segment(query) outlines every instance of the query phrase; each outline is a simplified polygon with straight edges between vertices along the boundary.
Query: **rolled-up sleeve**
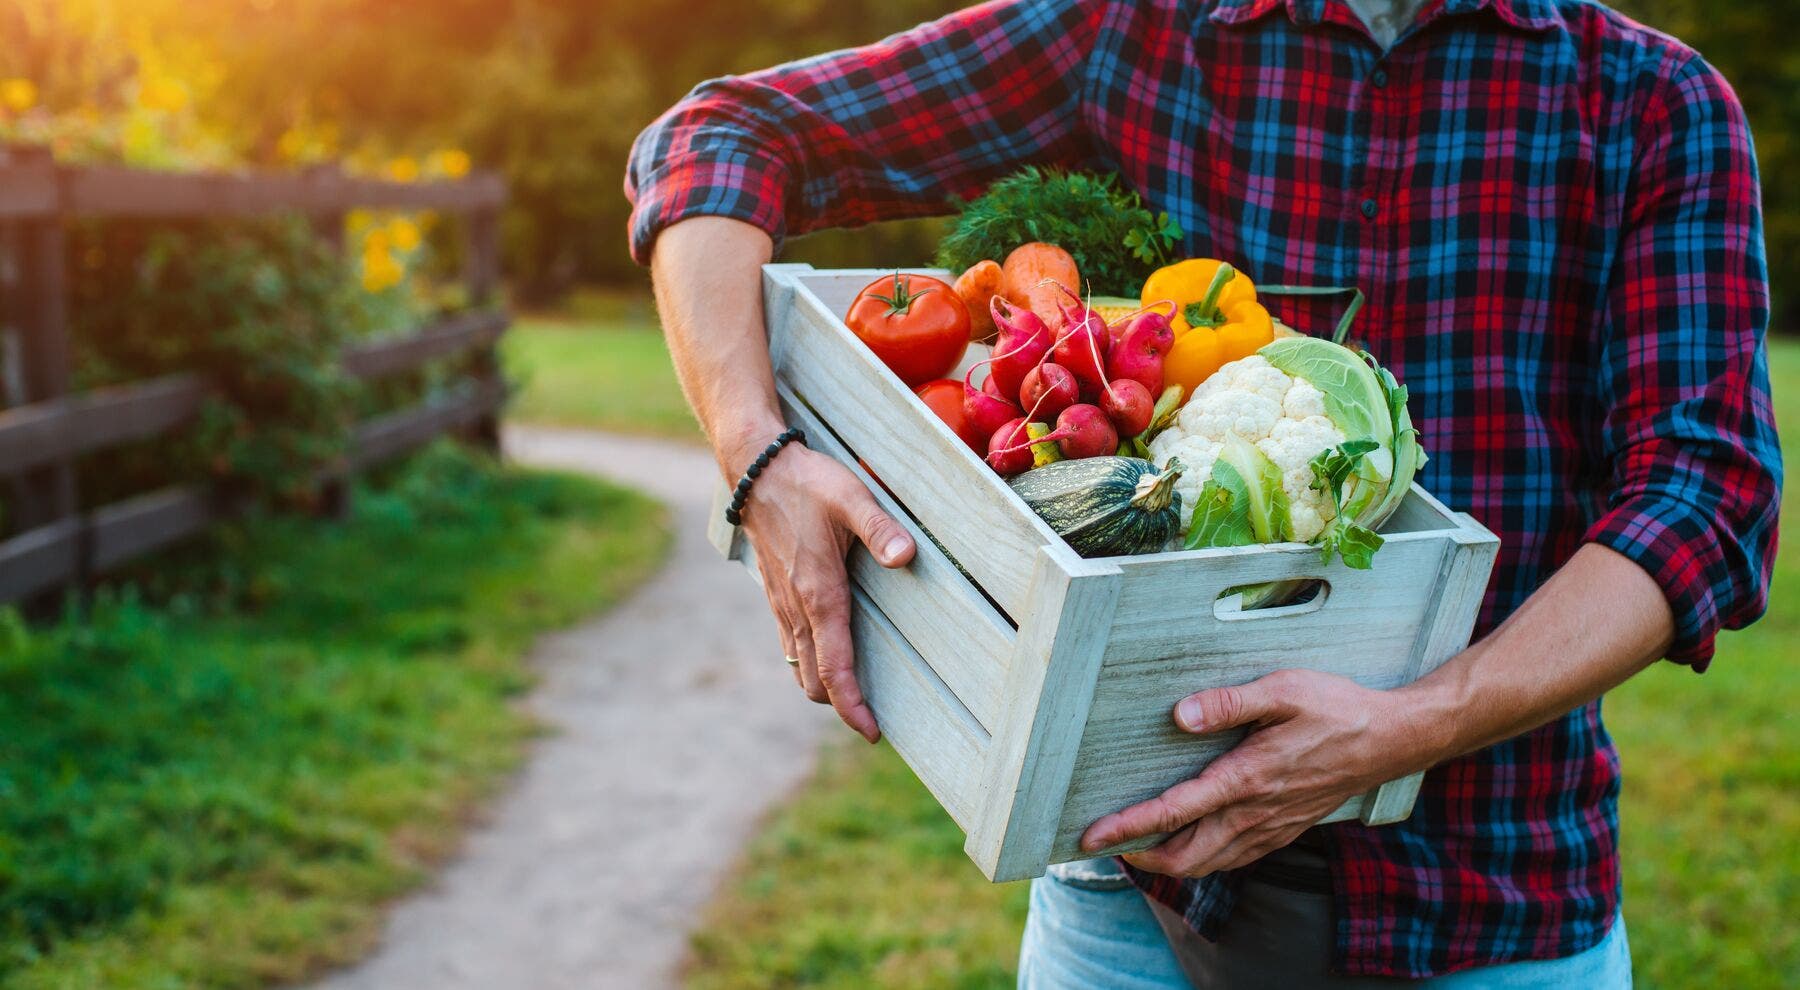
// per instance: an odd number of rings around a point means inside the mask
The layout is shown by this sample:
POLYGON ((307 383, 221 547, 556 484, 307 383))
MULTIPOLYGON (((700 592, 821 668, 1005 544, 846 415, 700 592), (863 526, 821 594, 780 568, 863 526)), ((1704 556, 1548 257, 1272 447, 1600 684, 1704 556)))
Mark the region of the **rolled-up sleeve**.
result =
POLYGON ((998 0, 950 15, 866 47, 844 50, 754 73, 704 82, 637 137, 624 183, 633 207, 629 233, 633 257, 646 264, 658 232, 676 221, 696 215, 724 216, 755 224, 775 238, 816 229, 943 212, 952 196, 968 196, 1023 164, 1087 165, 1094 145, 1083 131, 1081 107, 1087 59, 1100 29, 1100 4, 1091 0, 998 0))
POLYGON ((1628 224, 1614 270, 1600 361, 1598 398, 1604 409, 1602 448, 1611 465, 1607 506, 1585 536, 1634 560, 1660 584, 1674 612, 1676 635, 1667 657, 1705 669, 1719 630, 1746 626, 1765 610, 1776 537, 1782 469, 1772 410, 1765 339, 1769 310, 1758 183, 1749 130, 1736 96, 1714 69, 1695 58, 1666 71, 1639 120, 1636 170, 1627 201, 1628 224))

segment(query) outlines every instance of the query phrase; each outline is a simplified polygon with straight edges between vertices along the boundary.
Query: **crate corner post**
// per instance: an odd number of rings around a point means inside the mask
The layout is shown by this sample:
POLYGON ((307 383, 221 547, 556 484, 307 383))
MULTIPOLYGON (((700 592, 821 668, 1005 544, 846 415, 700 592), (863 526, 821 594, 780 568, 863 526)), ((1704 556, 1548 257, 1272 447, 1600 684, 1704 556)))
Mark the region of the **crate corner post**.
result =
MULTIPOLYGON (((1465 513, 1453 513, 1415 484, 1415 489, 1458 526, 1447 532, 1436 586, 1439 590, 1419 631, 1405 682, 1410 683, 1436 669, 1466 647, 1500 546, 1497 537, 1465 513)), ((1423 771, 1384 783, 1351 801, 1361 805, 1354 816, 1367 826, 1394 824, 1409 817, 1423 781, 1423 771)))
POLYGON ((1086 726, 1088 711, 1099 678, 1121 585, 1121 570, 1110 562, 1082 559, 1060 543, 1040 548, 1031 580, 1032 610, 1022 619, 1004 685, 1006 720, 996 728, 983 759, 982 801, 964 849, 989 879, 997 883, 1041 876, 1047 867, 1086 726))

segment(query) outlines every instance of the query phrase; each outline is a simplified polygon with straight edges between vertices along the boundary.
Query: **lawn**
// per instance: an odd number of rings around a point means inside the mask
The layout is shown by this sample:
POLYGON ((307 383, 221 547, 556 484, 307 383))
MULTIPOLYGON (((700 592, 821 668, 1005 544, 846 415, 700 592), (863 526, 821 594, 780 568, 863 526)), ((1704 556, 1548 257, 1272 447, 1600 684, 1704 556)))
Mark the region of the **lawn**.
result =
POLYGON ((702 435, 678 388, 664 342, 648 300, 640 295, 622 295, 585 291, 555 313, 524 316, 506 336, 502 345, 507 369, 524 386, 511 415, 525 421, 652 435, 699 443, 702 435))
POLYGON ((521 658, 535 635, 616 600, 656 566, 669 542, 661 508, 641 496, 579 477, 497 468, 438 447, 359 494, 347 524, 278 517, 222 530, 212 544, 156 560, 151 592, 104 594, 87 622, 29 627, 0 611, 0 984, 8 989, 252 987, 284 982, 362 954, 377 934, 383 903, 421 880, 452 848, 471 808, 517 764, 533 725, 515 701, 532 676, 521 658))
MULTIPOLYGON (((1621 750, 1626 775, 1622 811, 1627 915, 1639 984, 1648 988, 1788 986, 1800 967, 1800 935, 1791 922, 1800 915, 1800 758, 1793 746, 1799 691, 1793 668, 1800 636, 1800 540, 1789 540, 1776 564, 1775 597, 1768 615, 1750 630, 1723 636, 1713 669, 1704 676, 1662 664, 1607 697, 1606 716, 1621 750)), ((1010 987, 1025 902, 1025 885, 990 886, 963 857, 961 835, 890 749, 838 743, 828 748, 820 775, 769 823, 747 853, 738 879, 711 909, 711 922, 696 942, 689 984, 697 990, 766 987, 868 988, 1010 987)), ((1782 341, 1772 352, 1778 414, 1790 451, 1800 436, 1800 342, 1782 341)), ((1783 502, 1787 520, 1800 519, 1800 496, 1790 484, 1783 502)))

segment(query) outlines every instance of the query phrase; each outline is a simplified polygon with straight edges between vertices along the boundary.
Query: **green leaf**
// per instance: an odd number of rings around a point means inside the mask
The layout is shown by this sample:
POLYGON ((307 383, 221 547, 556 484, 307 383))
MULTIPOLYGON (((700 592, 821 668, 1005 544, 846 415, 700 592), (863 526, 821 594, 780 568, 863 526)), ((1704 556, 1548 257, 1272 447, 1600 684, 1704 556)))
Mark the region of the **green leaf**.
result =
POLYGON ((1184 545, 1188 549, 1252 545, 1259 542, 1249 516, 1250 496, 1243 479, 1230 464, 1218 460, 1214 465, 1211 477, 1201 488, 1184 545))
POLYGON ((1234 432, 1228 436, 1215 467, 1222 462, 1232 468, 1242 480, 1246 493, 1249 518, 1259 543, 1283 542, 1293 539, 1288 498, 1283 487, 1280 470, 1263 451, 1234 432))
POLYGON ((1309 465, 1314 476, 1313 488, 1327 495, 1335 506, 1341 504, 1343 485, 1357 470, 1361 461, 1380 446, 1374 441, 1366 438, 1348 441, 1322 451, 1313 458, 1309 465))
POLYGON ((1323 561, 1328 562, 1335 551, 1347 566, 1356 569, 1371 569, 1374 554, 1384 543, 1383 538, 1372 530, 1354 523, 1334 520, 1321 535, 1320 542, 1323 561))
POLYGON ((1136 296, 1147 274, 1165 261, 1167 250, 1180 238, 1180 228, 1164 214, 1152 214, 1138 195, 1115 176, 1028 167, 993 183, 981 197, 959 205, 962 214, 950 233, 940 241, 937 265, 958 272, 985 258, 999 262, 1018 245, 1035 240, 1055 244, 1070 252, 1095 294, 1136 296))
POLYGON ((1373 554, 1384 542, 1380 535, 1356 522, 1356 507, 1344 504, 1343 487, 1362 467, 1371 453, 1379 449, 1379 445, 1367 438, 1358 438, 1321 451, 1309 464, 1314 476, 1312 488, 1326 495, 1334 509, 1334 514, 1316 541, 1321 550, 1321 559, 1328 563, 1335 552, 1350 568, 1367 569, 1372 565, 1373 554))

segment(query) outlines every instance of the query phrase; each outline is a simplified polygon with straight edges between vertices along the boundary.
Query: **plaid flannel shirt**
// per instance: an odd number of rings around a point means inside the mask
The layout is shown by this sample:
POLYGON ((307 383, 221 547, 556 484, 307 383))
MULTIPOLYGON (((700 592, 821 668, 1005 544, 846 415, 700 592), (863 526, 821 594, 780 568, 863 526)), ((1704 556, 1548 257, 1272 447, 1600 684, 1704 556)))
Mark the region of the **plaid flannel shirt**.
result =
MULTIPOLYGON (((1491 629, 1587 541, 1603 544, 1637 561, 1665 590, 1677 622, 1670 658, 1704 668, 1718 630, 1748 624, 1765 608, 1781 474, 1763 342, 1768 310, 1758 185, 1749 132, 1738 101, 1716 70, 1678 42, 1586 0, 1435 0, 1385 53, 1341 0, 999 0, 869 45, 701 85, 639 137, 629 167, 633 253, 646 261, 658 230, 689 215, 735 216, 775 235, 936 212, 1027 163, 1114 170, 1183 228, 1187 253, 1228 258, 1259 282, 1359 285, 1369 294, 1358 336, 1406 385, 1430 458, 1419 480, 1451 507, 1470 512, 1503 540, 1476 633, 1491 629)), ((1596 944, 1616 914, 1619 763, 1594 702, 1527 734, 1430 770, 1411 819, 1392 827, 1329 826, 1339 972, 1418 977, 1506 961, 1567 956, 1596 944)), ((1138 884, 1210 936, 1227 921, 1241 876, 1227 873, 1193 881, 1139 874, 1138 884)), ((1329 333, 1334 304, 1281 299, 1277 315, 1305 331, 1329 333)))

